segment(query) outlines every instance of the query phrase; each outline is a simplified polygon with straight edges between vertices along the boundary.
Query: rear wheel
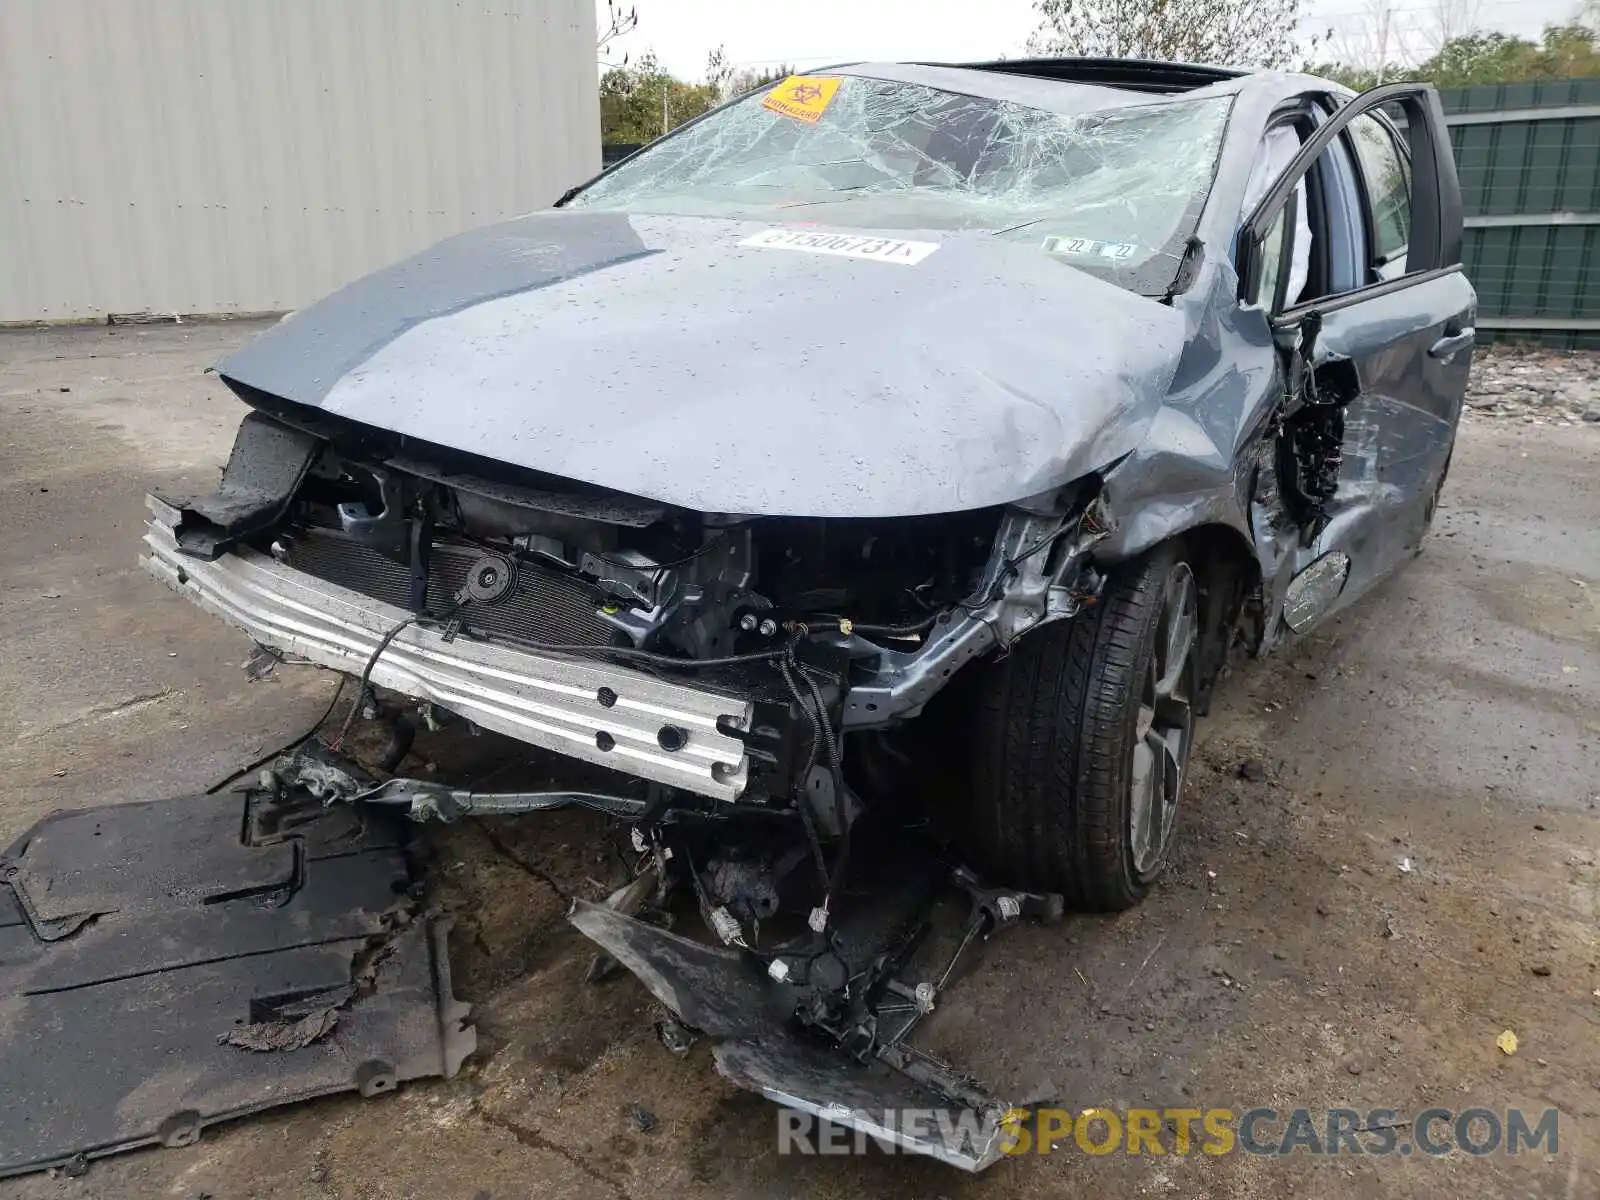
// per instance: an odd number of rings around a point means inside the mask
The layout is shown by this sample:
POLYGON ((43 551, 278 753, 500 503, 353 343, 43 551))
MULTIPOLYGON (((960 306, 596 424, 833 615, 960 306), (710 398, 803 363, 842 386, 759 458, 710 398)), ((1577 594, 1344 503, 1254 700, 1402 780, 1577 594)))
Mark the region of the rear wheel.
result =
POLYGON ((1201 626, 1199 590, 1193 570, 1175 545, 1167 544, 1110 576, 1100 602, 1075 619, 1054 623, 1024 638, 979 681, 972 803, 974 850, 989 873, 1018 887, 1062 892, 1075 907, 1092 911, 1122 910, 1139 902, 1170 862, 1178 805, 1193 739, 1196 647, 1201 626))

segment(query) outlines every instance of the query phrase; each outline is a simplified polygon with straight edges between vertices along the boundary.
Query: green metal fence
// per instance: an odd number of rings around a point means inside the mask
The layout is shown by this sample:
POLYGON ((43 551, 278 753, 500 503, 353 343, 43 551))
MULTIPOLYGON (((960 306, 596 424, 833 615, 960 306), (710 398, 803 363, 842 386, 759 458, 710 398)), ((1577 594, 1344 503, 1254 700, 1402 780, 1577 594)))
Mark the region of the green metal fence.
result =
POLYGON ((1600 78, 1558 82, 1490 86, 1442 91, 1463 192, 1466 217, 1464 261, 1480 297, 1478 327, 1487 337, 1527 339, 1557 346, 1600 348, 1600 283, 1593 275, 1600 262, 1600 78))

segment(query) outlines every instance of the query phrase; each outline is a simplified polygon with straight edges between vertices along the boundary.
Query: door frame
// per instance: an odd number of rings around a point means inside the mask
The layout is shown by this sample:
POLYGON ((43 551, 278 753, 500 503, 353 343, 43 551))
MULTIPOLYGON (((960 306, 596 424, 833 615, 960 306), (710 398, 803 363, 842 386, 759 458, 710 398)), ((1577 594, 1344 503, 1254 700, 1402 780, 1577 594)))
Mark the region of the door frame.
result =
MULTIPOLYGON (((1385 105, 1398 104, 1407 116, 1405 136, 1411 163, 1411 236, 1407 251, 1406 274, 1391 280, 1374 282, 1337 295, 1320 297, 1271 314, 1275 328, 1297 327, 1308 313, 1331 311, 1461 269, 1463 217, 1458 179, 1443 112, 1436 89, 1426 83, 1398 83, 1372 88, 1352 98, 1318 126, 1241 224, 1235 255, 1241 302, 1255 294, 1261 268, 1263 239, 1284 206, 1291 201, 1295 187, 1350 122, 1385 105)), ((1363 203, 1370 206, 1371 198, 1363 195, 1363 203)))

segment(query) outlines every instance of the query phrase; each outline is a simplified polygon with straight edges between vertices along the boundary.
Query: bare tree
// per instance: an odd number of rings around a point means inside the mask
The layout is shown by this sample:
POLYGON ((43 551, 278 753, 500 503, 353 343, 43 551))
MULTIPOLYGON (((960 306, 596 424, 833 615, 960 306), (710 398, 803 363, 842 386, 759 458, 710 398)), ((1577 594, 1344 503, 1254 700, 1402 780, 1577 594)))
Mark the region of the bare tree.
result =
POLYGON ((1041 24, 1028 43, 1031 53, 1146 58, 1214 64, 1284 68, 1302 60, 1307 46, 1298 31, 1304 0, 1034 0, 1041 24))
POLYGON ((1481 0, 1434 0, 1431 12, 1423 14, 1419 31, 1430 52, 1436 53, 1446 44, 1478 29, 1480 12, 1482 5, 1481 0))
POLYGON ((707 82, 722 100, 727 100, 788 77, 796 72, 796 68, 788 64, 767 64, 763 66, 737 65, 728 59, 725 46, 719 46, 708 53, 705 76, 707 82))
MULTIPOLYGON (((1415 11, 1391 0, 1367 0, 1358 11, 1345 14, 1327 32, 1323 48, 1333 61, 1341 65, 1353 86, 1377 86, 1418 61, 1413 45, 1420 40, 1425 44, 1428 38, 1411 20, 1415 11)), ((1435 0, 1438 22, 1441 26, 1459 19, 1458 13, 1477 8, 1477 0, 1435 0)))
POLYGON ((597 40, 597 56, 600 64, 605 66, 626 65, 628 60, 627 55, 623 55, 620 62, 613 62, 608 54, 608 47, 619 38, 634 30, 638 24, 637 6, 620 7, 616 0, 606 0, 606 23, 599 28, 597 40))
POLYGON ((725 43, 716 47, 708 53, 705 76, 707 83, 714 87, 719 95, 727 97, 729 83, 735 73, 735 67, 727 58, 725 43))

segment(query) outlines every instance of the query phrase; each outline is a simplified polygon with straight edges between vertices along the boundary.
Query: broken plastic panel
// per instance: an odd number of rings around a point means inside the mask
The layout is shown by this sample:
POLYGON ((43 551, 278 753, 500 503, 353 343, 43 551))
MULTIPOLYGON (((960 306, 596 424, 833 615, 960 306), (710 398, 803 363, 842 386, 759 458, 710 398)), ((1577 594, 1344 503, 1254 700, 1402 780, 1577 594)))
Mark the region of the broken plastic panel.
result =
POLYGON ((329 808, 300 791, 282 799, 237 793, 59 812, 34 826, 0 856, 0 1068, 10 1102, 0 1107, 0 1177, 74 1163, 149 1144, 188 1145, 211 1123, 316 1096, 350 1090, 374 1096, 413 1078, 453 1075, 476 1044, 465 1006, 452 998, 444 924, 418 914, 398 818, 344 806, 329 808))
MULTIPOLYGON (((835 949, 853 945, 833 987, 797 988, 787 972, 774 970, 750 950, 704 945, 606 907, 578 900, 569 920, 616 962, 631 971, 686 1029, 710 1038, 717 1070, 732 1082, 787 1107, 812 1114, 838 1126, 859 1131, 875 1140, 976 1172, 998 1160, 1005 1144, 1003 1123, 1010 1106, 963 1073, 905 1044, 901 1037, 877 1037, 879 1013, 860 993, 872 991, 870 965, 893 950, 844 927, 835 949), (795 1006, 851 996, 858 1025, 842 1044, 833 1038, 824 1019, 804 1029, 792 1018, 795 1006)), ((893 1017, 908 1029, 914 1021, 893 1017)))

